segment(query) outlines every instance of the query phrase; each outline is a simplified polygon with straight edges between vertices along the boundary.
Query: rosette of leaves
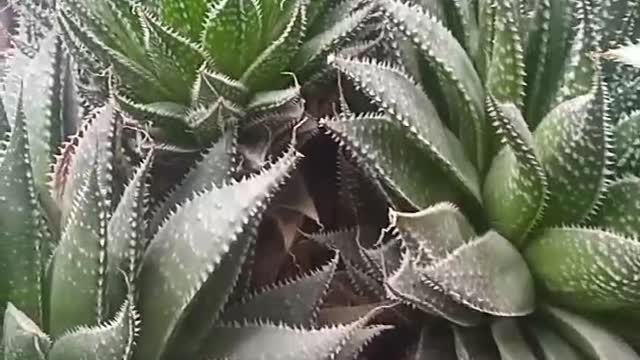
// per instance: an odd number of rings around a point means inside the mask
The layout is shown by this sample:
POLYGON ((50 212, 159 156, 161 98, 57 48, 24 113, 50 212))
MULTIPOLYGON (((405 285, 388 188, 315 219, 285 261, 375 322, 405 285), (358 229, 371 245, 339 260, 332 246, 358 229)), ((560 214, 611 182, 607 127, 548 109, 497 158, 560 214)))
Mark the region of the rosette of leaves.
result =
MULTIPOLYGON (((355 84, 380 109, 374 113, 354 114, 348 110, 322 123, 327 133, 335 139, 390 204, 391 223, 372 248, 363 247, 362 226, 345 240, 340 232, 320 240, 339 249, 353 266, 353 278, 367 288, 449 321, 453 326, 452 358, 466 359, 481 356, 506 359, 639 359, 629 342, 637 326, 640 286, 637 275, 640 263, 639 218, 640 181, 637 175, 637 113, 624 114, 609 105, 616 100, 599 54, 614 25, 610 14, 629 2, 491 0, 475 2, 445 1, 407 3, 399 0, 377 0, 378 8, 383 12, 395 55, 384 61, 336 54, 328 63, 355 84), (612 320, 621 314, 630 318, 626 324, 612 320), (606 327, 595 319, 608 318, 606 327)), ((425 354, 433 344, 426 331, 418 346, 418 354, 425 354)))
MULTIPOLYGON (((228 131, 210 149, 157 209, 149 209, 150 171, 153 165, 153 145, 141 146, 141 160, 128 160, 123 153, 125 119, 112 100, 88 115, 77 132, 62 147, 53 166, 48 191, 58 216, 51 216, 51 209, 44 206, 37 185, 36 155, 48 157, 50 153, 33 151, 32 122, 39 119, 27 117, 29 86, 23 86, 12 117, 1 111, 3 141, 0 156, 0 197, 4 208, 0 216, 0 307, 3 313, 1 350, 5 359, 172 359, 184 357, 210 359, 352 359, 362 347, 386 327, 366 325, 369 319, 365 316, 349 324, 321 327, 316 324, 316 313, 335 271, 337 258, 315 272, 256 291, 249 289, 247 283, 259 224, 268 206, 296 167, 302 156, 291 147, 277 160, 254 174, 234 180, 235 132, 228 131), (123 159, 135 162, 135 168, 126 184, 119 184, 117 170, 123 159), (160 224, 156 231, 149 228, 155 222, 160 224)), ((48 102, 59 93, 49 92, 48 102)), ((50 114, 43 111, 39 115, 43 120, 50 114)))
POLYGON ((170 0, 66 0, 58 2, 55 13, 66 44, 89 75, 106 74, 108 83, 121 107, 163 134, 166 141, 184 146, 204 145, 218 139, 225 130, 238 126, 245 127, 264 125, 277 129, 282 127, 282 115, 277 122, 270 114, 283 111, 282 105, 300 100, 300 87, 287 72, 294 73, 301 79, 322 78, 322 71, 327 53, 344 49, 354 52, 366 48, 376 33, 373 8, 369 0, 319 1, 299 0, 191 0, 178 2, 170 0))

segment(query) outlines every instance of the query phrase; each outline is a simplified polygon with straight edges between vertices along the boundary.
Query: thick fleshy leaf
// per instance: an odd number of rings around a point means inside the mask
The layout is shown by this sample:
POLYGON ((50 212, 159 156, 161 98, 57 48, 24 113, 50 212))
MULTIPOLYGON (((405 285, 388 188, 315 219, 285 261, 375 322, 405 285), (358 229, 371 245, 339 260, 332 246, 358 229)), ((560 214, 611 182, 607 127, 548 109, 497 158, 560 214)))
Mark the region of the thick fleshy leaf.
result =
POLYGON ((591 310, 623 309, 637 305, 640 300, 640 281, 635 274, 640 270, 640 243, 635 240, 597 229, 567 228, 551 228, 544 231, 533 240, 526 250, 525 255, 532 273, 540 285, 546 289, 551 299, 578 309, 591 310))
POLYGON ((18 309, 11 303, 9 303, 4 314, 3 334, 4 334, 3 340, 0 344, 4 352, 4 360, 45 360, 51 344, 49 337, 38 327, 39 326, 25 314, 18 309))
POLYGON ((339 325, 332 327, 308 330, 279 326, 268 323, 259 325, 253 324, 230 326, 221 326, 214 328, 207 341, 203 353, 209 359, 221 359, 225 358, 243 360, 295 360, 299 359, 318 360, 333 358, 338 354, 348 340, 355 332, 363 327, 362 320, 348 325, 339 325))
POLYGON ((281 72, 285 71, 298 50, 304 36, 307 23, 307 13, 308 1, 304 0, 296 0, 290 14, 283 18, 289 18, 289 22, 280 36, 276 39, 265 49, 255 59, 242 75, 240 80, 250 88, 254 90, 263 90, 273 86, 274 80, 277 80, 281 72))
POLYGON ((211 321, 201 322, 204 316, 214 321, 235 285, 248 250, 255 239, 258 224, 265 208, 274 194, 289 175, 300 156, 292 148, 278 162, 262 173, 244 181, 212 189, 196 196, 179 207, 160 229, 151 242, 145 255, 139 275, 141 313, 144 319, 137 359, 152 359, 171 355, 173 350, 185 355, 197 350, 196 345, 208 331, 211 321))
POLYGON ((107 239, 106 250, 107 264, 106 271, 107 313, 109 318, 114 316, 125 299, 128 292, 135 293, 135 284, 134 279, 145 247, 146 223, 145 217, 148 209, 148 182, 154 153, 150 152, 140 165, 127 186, 107 226, 107 239))
POLYGON ((390 326, 379 325, 375 326, 370 326, 360 329, 356 329, 346 341, 343 346, 333 359, 336 360, 357 360, 360 352, 371 342, 384 331, 393 328, 390 326))
POLYGON ((205 56, 202 49, 164 24, 148 11, 139 10, 140 16, 145 26, 146 34, 146 54, 148 58, 149 68, 164 87, 172 93, 169 100, 186 105, 190 102, 190 94, 186 91, 196 79, 197 71, 205 61, 205 56))
POLYGON ((38 201, 31 167, 28 136, 22 104, 20 100, 17 107, 17 113, 8 147, 0 165, 0 201, 3 209, 0 213, 0 309, 4 314, 4 307, 9 300, 36 322, 42 324, 43 309, 41 296, 43 288, 42 271, 42 250, 48 243, 49 234, 46 227, 43 210, 38 201))
POLYGON ((365 26, 365 20, 367 20, 375 8, 373 4, 368 4, 344 17, 327 29, 304 42, 294 60, 294 68, 301 69, 312 65, 316 65, 324 60, 327 55, 335 51, 356 34, 365 26))
POLYGON ((60 46, 56 31, 51 30, 39 43, 39 50, 32 59, 17 50, 13 62, 20 62, 18 69, 11 69, 8 78, 4 84, 5 90, 3 97, 9 118, 9 122, 14 122, 18 101, 22 101, 27 131, 29 138, 29 149, 34 180, 39 196, 48 196, 49 167, 54 149, 58 147, 61 140, 61 120, 60 116, 61 104, 61 86, 62 68, 60 64, 60 46), (21 91, 22 84, 25 88, 21 91), (17 99, 22 95, 22 100, 17 99))
POLYGON ((120 310, 112 320, 94 327, 81 327, 65 334, 55 342, 49 354, 48 360, 90 359, 111 360, 129 359, 134 349, 138 334, 138 330, 140 321, 139 316, 133 304, 128 300, 121 306, 120 310))
POLYGON ((391 217, 406 247, 410 253, 416 266, 425 267, 444 259, 477 235, 472 226, 464 216, 454 205, 447 203, 441 203, 416 213, 402 213, 392 212, 391 217))
POLYGON ((155 233, 171 212, 178 206, 201 192, 210 190, 214 187, 220 187, 231 179, 232 172, 234 165, 233 158, 236 146, 235 131, 228 131, 223 135, 219 141, 215 143, 175 189, 169 194, 167 198, 155 212, 150 227, 150 233, 155 233))
POLYGON ((503 141, 507 146, 502 149, 494 159, 484 183, 483 198, 486 212, 493 227, 511 241, 518 246, 522 245, 526 236, 541 218, 546 203, 547 189, 547 181, 545 172, 537 158, 533 142, 533 136, 529 131, 519 110, 512 104, 500 105, 490 96, 487 100, 487 111, 503 141))
POLYGON ((510 318, 502 318, 494 321, 491 327, 491 330, 496 344, 500 353, 500 358, 503 360, 535 360, 537 359, 532 349, 525 339, 524 335, 518 324, 517 320, 510 318))
POLYGON ((456 301, 466 305, 478 311, 499 316, 520 316, 529 314, 534 310, 535 304, 534 283, 526 263, 515 247, 506 239, 493 230, 483 235, 458 248, 443 259, 426 268, 417 270, 426 275, 456 301), (510 294, 507 298, 503 294, 510 294))
POLYGON ((404 302, 426 312, 440 316, 456 324, 463 326, 474 326, 480 324, 484 319, 483 314, 455 301, 440 287, 423 273, 417 269, 411 260, 409 255, 405 255, 400 268, 387 279, 386 284, 390 298, 399 299, 404 302))
POLYGON ((638 360, 640 357, 625 341, 616 335, 582 317, 563 310, 558 307, 543 307, 543 313, 547 322, 554 325, 554 329, 558 331, 560 335, 578 349, 589 358, 597 360, 619 359, 620 360, 638 360))
POLYGON ((89 118, 85 119, 83 126, 70 140, 64 147, 55 167, 53 177, 53 190, 54 196, 62 210, 62 219, 63 229, 71 210, 73 197, 84 182, 84 177, 93 169, 96 173, 97 188, 99 192, 94 196, 99 196, 104 201, 103 210, 105 214, 111 206, 110 202, 112 190, 113 159, 115 151, 117 131, 120 127, 122 119, 115 111, 115 105, 110 102, 103 107, 95 110, 89 118))
POLYGON ((617 172, 621 175, 628 172, 640 176, 640 111, 634 112, 620 120, 614 129, 615 149, 617 172))
POLYGON ((309 326, 315 323, 316 314, 335 272, 338 261, 337 255, 330 263, 313 273, 269 287, 242 301, 238 304, 233 304, 225 310, 221 317, 221 321, 227 323, 234 323, 265 321, 293 326, 309 326))
MULTIPOLYGON (((442 201, 456 202, 462 197, 479 199, 477 177, 470 163, 465 164, 467 177, 435 150, 432 145, 414 128, 402 124, 383 115, 365 114, 325 122, 324 125, 335 140, 355 155, 355 159, 371 176, 385 184, 391 198, 395 200, 395 207, 404 210, 414 210, 421 209, 442 201), (461 195, 458 190, 463 190, 461 195)), ((458 147, 458 155, 464 156, 458 147)), ((433 122, 438 118, 432 118, 433 122)))
POLYGON ((453 329, 456 353, 458 360, 470 360, 474 359, 491 360, 500 360, 500 355, 491 335, 490 331, 486 327, 467 328, 453 325, 453 329))
POLYGON ((633 176, 629 176, 615 181, 608 187, 607 194, 599 211, 593 219, 591 223, 609 230, 634 239, 640 239, 640 178, 633 176))
MULTIPOLYGON (((527 69, 527 108, 526 119, 533 129, 555 103, 555 91, 550 89, 557 89, 563 76, 564 64, 571 43, 567 40, 573 30, 571 22, 572 14, 572 9, 569 5, 570 0, 553 0, 543 6, 539 13, 541 20, 539 24, 543 26, 541 37, 549 40, 541 40, 540 44, 539 57, 536 61, 537 65, 535 70, 529 65, 527 69), (535 81, 531 77, 535 75, 535 81)), ((530 46, 534 46, 535 42, 529 42, 530 46)), ((527 60, 532 60, 530 53, 527 60)))
POLYGON ((204 65, 200 70, 192 87, 191 101, 193 106, 205 106, 212 102, 216 101, 220 98, 225 98, 240 104, 247 102, 248 90, 245 85, 223 74, 218 73, 209 69, 204 65))
POLYGON ((602 30, 598 20, 598 16, 595 12, 597 9, 589 4, 573 3, 577 5, 571 6, 574 13, 574 20, 578 22, 571 41, 569 51, 566 58, 560 86, 556 95, 555 103, 556 105, 566 100, 589 93, 592 88, 593 79, 599 70, 599 62, 596 58, 600 52, 600 43, 602 36, 602 30))
POLYGON ((443 125, 433 104, 420 87, 400 69, 381 64, 371 60, 366 61, 342 58, 338 56, 334 56, 329 59, 330 65, 339 70, 354 81, 371 99, 387 112, 389 116, 395 120, 396 126, 412 132, 408 136, 418 138, 428 157, 435 165, 450 175, 451 179, 462 186, 464 191, 471 193, 478 197, 478 177, 471 161, 466 158, 462 145, 443 125))
POLYGON ((516 0, 492 0, 493 14, 493 23, 491 59, 488 69, 486 84, 488 90, 498 101, 512 103, 519 107, 523 105, 525 78, 523 40, 520 35, 519 22, 521 21, 520 2, 516 0))
POLYGON ((546 360, 578 360, 582 358, 580 354, 564 339, 555 332, 546 326, 535 324, 529 324, 531 336, 535 341, 538 347, 546 360))
MULTIPOLYGON (((461 132, 460 136, 467 154, 480 169, 484 169, 484 165, 486 153, 486 139, 483 106, 484 92, 480 78, 476 72, 472 62, 461 45, 443 24, 420 6, 407 4, 397 0, 380 0, 381 9, 389 16, 396 28, 402 32, 419 49, 421 53, 437 70, 444 80, 443 86, 450 87, 451 97, 446 99, 453 114, 461 121, 470 121, 460 125, 461 132)), ((396 109, 399 115, 404 116, 409 115, 409 119, 402 119, 406 121, 421 121, 420 117, 411 119, 412 114, 405 111, 417 111, 407 109, 406 105, 396 109)), ((427 102, 423 102, 416 99, 406 104, 412 106, 427 106, 427 102)), ((399 105, 408 100, 403 99, 403 94, 398 94, 397 100, 399 105)), ((438 117, 432 116, 421 120, 435 121, 438 117)), ((391 86, 390 94, 396 93, 397 87, 391 86)), ((432 133, 430 141, 442 134, 432 133)), ((448 154, 444 153, 445 158, 454 161, 448 154)), ((434 141, 436 148, 442 151, 437 145, 438 143, 434 141)), ((387 103, 387 106, 396 107, 387 103)))
POLYGON ((596 210, 603 195, 612 170, 611 151, 612 146, 610 122, 607 109, 609 100, 603 82, 598 79, 592 93, 574 98, 561 103, 545 117, 534 133, 534 138, 538 157, 547 175, 549 194, 548 206, 541 222, 547 225, 576 223, 584 220, 596 210))
POLYGON ((74 191, 71 208, 64 226, 60 242, 54 254, 53 269, 51 276, 50 315, 50 334, 56 338, 78 326, 93 326, 105 320, 106 294, 106 215, 98 186, 97 164, 87 164, 92 167, 82 175, 82 184, 74 191))
POLYGON ((209 2, 206 0, 194 0, 186 2, 178 2, 171 0, 162 0, 158 1, 160 8, 159 12, 163 20, 186 36, 196 40, 203 30, 203 20, 207 12, 209 2))
POLYGON ((209 56, 213 58, 219 70, 235 78, 239 78, 254 60, 260 51, 260 34, 264 24, 258 1, 234 0, 223 0, 214 2, 208 2, 208 7, 201 39, 203 45, 209 56))

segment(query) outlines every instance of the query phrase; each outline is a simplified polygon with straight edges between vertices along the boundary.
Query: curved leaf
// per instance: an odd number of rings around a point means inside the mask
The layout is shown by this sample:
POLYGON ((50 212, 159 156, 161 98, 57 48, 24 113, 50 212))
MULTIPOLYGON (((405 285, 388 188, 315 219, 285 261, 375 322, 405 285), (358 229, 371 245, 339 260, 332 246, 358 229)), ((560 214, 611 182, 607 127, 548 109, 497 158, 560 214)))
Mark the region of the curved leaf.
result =
POLYGON ((533 138, 527 127, 518 109, 512 104, 498 105, 493 97, 487 97, 487 111, 494 124, 507 146, 495 157, 487 175, 485 179, 483 192, 485 209, 491 223, 494 228, 517 246, 522 245, 526 237, 542 216, 546 202, 547 190, 547 181, 545 173, 538 159, 534 149, 533 138))
POLYGON ((640 111, 630 114, 619 121, 614 130, 615 148, 617 172, 622 174, 628 172, 640 176, 640 111))
POLYGON ((43 290, 42 268, 42 254, 50 235, 47 230, 43 210, 37 198, 30 160, 29 143, 22 103, 19 99, 16 117, 7 150, 0 164, 0 202, 2 206, 0 213, 0 308, 3 314, 6 303, 10 301, 38 323, 42 324, 43 308, 41 295, 43 290))
POLYGON ((139 350, 136 354, 136 359, 154 359, 163 356, 171 357, 172 345, 178 344, 182 355, 198 350, 194 348, 212 324, 200 321, 206 313, 208 318, 215 319, 224 305, 236 282, 249 247, 255 239, 258 224, 263 212, 273 195, 290 174, 300 156, 292 148, 284 157, 263 173, 241 182, 214 188, 197 196, 183 204, 162 226, 151 242, 143 260, 139 275, 140 303, 141 314, 145 320, 143 324, 139 350))
POLYGON ((537 344, 543 355, 545 360, 577 360, 582 359, 582 356, 565 340, 553 331, 544 326, 535 324, 530 324, 529 326, 532 337, 537 344))
POLYGON ((455 250, 445 258, 419 271, 427 276, 456 301, 478 311, 498 316, 522 316, 533 312, 535 304, 534 282, 526 263, 515 247, 506 239, 497 233, 492 231, 473 240, 455 250), (509 294, 508 298, 503 294, 509 294))
POLYGON ((457 178, 459 174, 449 162, 434 153, 431 144, 408 126, 405 126, 382 115, 365 114, 325 122, 324 125, 332 137, 355 156, 357 162, 374 178, 384 183, 391 198, 395 200, 395 206, 400 209, 411 210, 420 209, 442 201, 455 201, 461 198, 478 199, 477 179, 473 173, 473 180, 457 178), (463 194, 458 193, 462 188, 463 194))
POLYGON ((221 321, 227 323, 233 322, 240 323, 244 322, 267 321, 295 326, 309 326, 315 322, 316 313, 323 297, 327 292, 338 263, 338 257, 336 256, 329 264, 312 273, 263 290, 245 299, 238 304, 234 304, 227 308, 221 316, 221 321))
MULTIPOLYGON (((476 72, 472 62, 461 45, 443 24, 420 6, 407 4, 396 0, 378 0, 382 10, 389 16, 395 27, 405 35, 420 51, 423 56, 436 67, 437 71, 446 79, 443 86, 452 88, 452 97, 447 99, 450 109, 460 121, 470 121, 470 124, 461 124, 461 137, 467 153, 472 158, 479 169, 483 169, 486 155, 486 139, 483 107, 484 91, 481 80, 476 72)), ((404 102, 402 94, 398 94, 398 102, 404 102)), ((419 101, 411 105, 422 106, 419 101)), ((420 121, 419 118, 407 120, 420 121)), ((434 132, 433 137, 441 135, 434 132)), ((404 115, 400 110, 398 115, 404 115)))
POLYGON ((541 163, 546 172, 549 188, 549 201, 542 222, 547 225, 575 223, 581 222, 596 210, 603 195, 611 173, 612 162, 611 157, 611 131, 607 108, 608 99, 603 83, 599 79, 592 93, 574 98, 563 102, 545 117, 534 133, 536 149, 541 163))
POLYGON ((456 353, 458 360, 473 360, 477 359, 488 360, 501 360, 498 350, 492 338, 488 328, 483 327, 471 328, 466 328, 454 325, 453 329, 456 353))
POLYGON ((592 359, 599 360, 619 359, 620 360, 638 360, 640 357, 633 349, 618 336, 591 322, 582 317, 558 308, 546 306, 542 308, 545 318, 549 323, 553 324, 555 329, 568 341, 588 357, 592 359))
POLYGON ((533 240, 526 250, 525 255, 532 273, 541 286, 545 288, 552 299, 577 309, 592 310, 607 310, 625 308, 637 305, 640 300, 640 280, 635 275, 640 269, 640 242, 597 229, 568 228, 552 228, 544 231, 533 240))
POLYGON ((51 346, 51 342, 47 335, 38 327, 39 326, 25 314, 15 307, 12 303, 8 303, 4 317, 3 332, 0 334, 4 334, 0 347, 2 347, 4 352, 4 360, 45 360, 48 352, 51 346))
POLYGON ((138 334, 138 330, 140 319, 133 304, 128 299, 122 306, 120 310, 113 320, 94 327, 81 327, 71 332, 66 333, 55 342, 49 354, 48 360, 88 359, 88 358, 104 360, 108 360, 130 359, 138 334))
POLYGON ((606 197, 598 213, 591 222, 593 224, 628 237, 636 239, 640 239, 640 178, 633 176, 628 176, 612 183, 608 188, 606 197))

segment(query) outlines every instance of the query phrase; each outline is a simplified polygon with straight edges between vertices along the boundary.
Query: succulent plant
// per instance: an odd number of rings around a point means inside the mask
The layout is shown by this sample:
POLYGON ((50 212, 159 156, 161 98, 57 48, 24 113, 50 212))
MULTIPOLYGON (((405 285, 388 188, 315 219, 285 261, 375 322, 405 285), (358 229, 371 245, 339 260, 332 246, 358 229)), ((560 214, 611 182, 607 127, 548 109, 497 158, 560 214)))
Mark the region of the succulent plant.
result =
POLYGON ((215 1, 193 0, 188 1, 156 0, 135 1, 129 0, 64 0, 57 3, 48 16, 57 18, 68 47, 87 75, 99 79, 102 74, 121 107, 154 129, 158 138, 163 135, 166 141, 184 146, 205 145, 217 139, 225 130, 238 125, 245 127, 263 123, 272 111, 282 112, 282 106, 300 97, 300 85, 292 77, 306 80, 322 78, 322 68, 328 53, 342 49, 353 52, 364 48, 375 39, 374 8, 367 0, 326 1, 292 0, 225 0, 215 1))
POLYGON ((20 26, 34 30, 30 39, 25 29, 14 40, 16 47, 2 85, 0 120, 0 196, 3 209, 0 215, 0 326, 0 357, 7 360, 30 359, 170 359, 186 357, 208 359, 353 359, 364 345, 388 327, 367 325, 370 315, 345 324, 318 325, 317 314, 337 266, 337 258, 315 271, 256 290, 249 285, 259 223, 302 157, 289 143, 281 157, 249 175, 238 174, 238 132, 232 128, 224 131, 186 176, 157 204, 151 202, 149 191, 156 179, 150 175, 160 149, 129 115, 121 111, 113 98, 95 109, 81 96, 72 65, 55 28, 30 21, 23 11, 20 26))
MULTIPOLYGON (((379 110, 355 115, 344 105, 342 113, 321 122, 326 132, 335 139, 389 203, 390 225, 378 236, 364 234, 367 223, 350 230, 313 236, 320 242, 340 250, 346 263, 352 264, 351 276, 360 286, 451 322, 456 343, 451 358, 483 357, 509 359, 561 358, 638 359, 639 355, 619 334, 632 337, 637 328, 640 284, 636 275, 640 257, 638 200, 640 195, 638 172, 638 113, 621 111, 639 88, 631 88, 627 95, 611 87, 634 70, 609 63, 600 54, 617 41, 627 40, 635 34, 635 2, 622 1, 544 1, 484 0, 475 2, 376 0, 379 10, 383 13, 391 56, 383 60, 337 54, 327 62, 352 82, 379 110), (630 324, 601 320, 614 318, 617 313, 636 319, 630 324)), ((418 354, 428 353, 433 345, 426 332, 418 346, 418 354)))

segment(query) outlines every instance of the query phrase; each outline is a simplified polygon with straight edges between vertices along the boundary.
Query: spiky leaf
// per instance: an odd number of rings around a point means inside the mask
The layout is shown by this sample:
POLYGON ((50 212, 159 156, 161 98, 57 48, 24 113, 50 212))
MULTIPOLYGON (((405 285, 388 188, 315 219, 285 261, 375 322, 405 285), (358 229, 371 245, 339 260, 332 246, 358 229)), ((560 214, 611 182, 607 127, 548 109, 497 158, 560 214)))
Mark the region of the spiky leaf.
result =
POLYGON ((611 132, 607 109, 607 95, 603 85, 599 79, 592 93, 574 98, 561 103, 545 117, 534 133, 536 149, 541 163, 546 172, 549 186, 549 203, 543 219, 544 224, 563 224, 582 221, 592 213, 600 201, 608 181, 612 166, 610 156, 611 148, 611 132))
POLYGON ((549 228, 534 239, 526 250, 525 255, 533 275, 547 291, 552 299, 579 309, 618 309, 633 306, 640 300, 639 282, 635 274, 639 271, 640 257, 640 245, 637 241, 597 229, 569 228, 549 228))
POLYGON ((546 175, 537 157, 534 147, 532 134, 528 130, 519 110, 512 104, 499 105, 490 96, 487 100, 487 109, 490 117, 507 146, 495 157, 485 180, 483 192, 485 209, 493 227, 511 241, 518 246, 522 244, 527 234, 541 217, 546 203, 547 187, 546 175))
POLYGON ((226 323, 248 321, 270 321, 274 323, 281 323, 293 326, 309 326, 314 322, 315 314, 334 274, 338 261, 337 255, 331 262, 316 272, 282 284, 278 284, 262 291, 226 309, 221 317, 222 321, 226 323))
POLYGON ((9 303, 4 314, 4 327, 3 331, 4 335, 2 343, 0 343, 0 347, 3 347, 4 355, 4 360, 45 360, 47 354, 51 345, 51 341, 46 334, 42 332, 38 325, 25 314, 18 309, 11 303, 9 303))
POLYGON ((298 154, 292 149, 267 171, 242 182, 212 189, 195 197, 181 206, 164 224, 151 242, 145 255, 140 273, 140 296, 141 310, 144 320, 137 360, 169 356, 172 344, 181 344, 182 353, 197 350, 191 348, 209 328, 209 322, 200 322, 205 311, 212 319, 218 316, 235 284, 248 248, 255 238, 258 223, 269 200, 288 175, 298 159, 298 154), (190 318, 187 310, 200 307, 194 318, 190 318), (207 294, 196 297, 200 293, 207 294))
POLYGON ((107 360, 113 360, 130 359, 138 334, 138 330, 140 319, 134 306, 128 299, 122 306, 120 310, 112 320, 94 327, 81 327, 65 334, 55 342, 49 354, 48 360, 88 359, 107 360))
POLYGON ((8 147, 0 165, 0 200, 4 209, 0 212, 0 310, 4 310, 5 304, 10 301, 38 323, 42 323, 43 312, 41 295, 43 288, 41 272, 42 266, 41 251, 45 245, 48 235, 42 209, 38 201, 31 166, 29 144, 22 103, 19 99, 13 130, 8 147))

